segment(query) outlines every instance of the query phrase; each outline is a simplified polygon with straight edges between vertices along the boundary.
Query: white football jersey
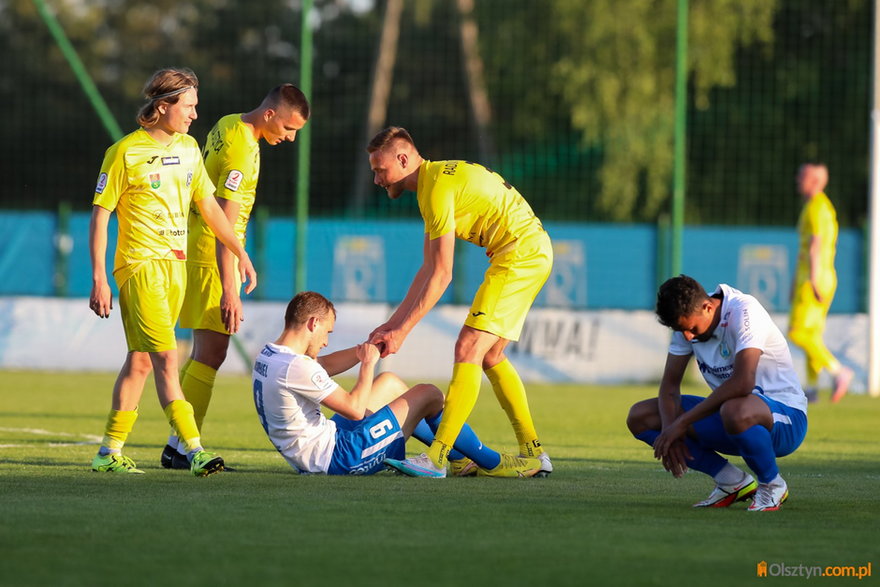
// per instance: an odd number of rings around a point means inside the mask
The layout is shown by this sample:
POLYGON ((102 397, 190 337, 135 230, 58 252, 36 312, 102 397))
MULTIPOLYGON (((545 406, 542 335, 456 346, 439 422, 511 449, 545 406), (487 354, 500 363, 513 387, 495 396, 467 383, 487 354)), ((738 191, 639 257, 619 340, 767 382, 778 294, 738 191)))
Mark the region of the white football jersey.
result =
POLYGON ((253 388, 255 405, 262 424, 274 446, 294 468, 301 472, 312 473, 327 473, 335 444, 336 424, 321 413, 320 402, 332 393, 338 386, 319 363, 310 357, 295 353, 288 347, 270 343, 264 347, 256 358, 253 373, 253 388))
POLYGON ((807 412, 807 401, 795 371, 787 341, 768 313, 754 297, 721 283, 712 295, 722 292, 721 319, 710 339, 704 343, 694 340, 688 342, 681 332, 673 332, 668 353, 675 355, 687 355, 694 354, 699 368, 709 387, 714 390, 732 375, 736 353, 747 348, 756 348, 762 351, 757 368, 754 393, 759 393, 788 406, 807 412))

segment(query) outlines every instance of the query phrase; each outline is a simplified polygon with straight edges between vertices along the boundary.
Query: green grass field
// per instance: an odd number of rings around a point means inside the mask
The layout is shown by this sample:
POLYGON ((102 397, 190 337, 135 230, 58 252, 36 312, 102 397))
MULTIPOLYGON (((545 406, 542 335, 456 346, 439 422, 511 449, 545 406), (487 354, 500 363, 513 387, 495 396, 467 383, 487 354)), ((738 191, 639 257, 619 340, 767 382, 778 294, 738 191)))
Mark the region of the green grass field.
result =
MULTIPOLYGON (((878 437, 880 402, 863 396, 848 397, 836 407, 826 401, 811 408, 809 433, 801 450, 779 462, 792 494, 781 512, 749 514, 742 503, 726 510, 693 510, 689 504, 708 495, 712 481, 696 472, 675 481, 652 459, 648 448, 628 435, 623 422, 630 404, 655 393, 651 386, 530 386, 532 411, 556 470, 549 478, 520 480, 474 478, 438 480, 412 479, 383 474, 367 478, 298 477, 271 447, 256 419, 247 378, 221 376, 203 436, 206 446, 221 453, 237 471, 204 478, 159 468, 158 457, 169 431, 151 386, 145 391, 139 420, 125 450, 147 474, 127 477, 92 473, 89 466, 108 411, 113 375, 0 372, 0 585, 406 585, 740 585, 754 581, 785 584, 805 579, 757 578, 756 565, 761 561, 789 566, 872 565, 872 582, 880 571, 880 483, 878 437)), ((505 451, 515 450, 512 432, 490 389, 484 389, 470 421, 486 443, 505 451)), ((853 578, 830 581, 856 583, 853 578)))

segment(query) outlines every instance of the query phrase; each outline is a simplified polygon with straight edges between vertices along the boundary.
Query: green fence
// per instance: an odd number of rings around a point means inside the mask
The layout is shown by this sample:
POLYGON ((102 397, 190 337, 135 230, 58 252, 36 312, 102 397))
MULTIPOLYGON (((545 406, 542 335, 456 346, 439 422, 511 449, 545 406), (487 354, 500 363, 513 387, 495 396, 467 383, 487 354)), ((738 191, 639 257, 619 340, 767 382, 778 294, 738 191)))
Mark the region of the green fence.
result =
MULTIPOLYGON (((497 169, 529 199, 540 216, 548 220, 605 222, 655 222, 669 210, 671 194, 677 0, 316 0, 313 19, 314 57, 310 214, 337 217, 411 217, 417 213, 413 201, 390 202, 372 186, 363 148, 372 125, 397 124, 409 128, 426 157, 474 159, 497 169)), ((800 206, 792 181, 799 161, 823 159, 832 171, 828 193, 837 204, 842 226, 862 226, 866 213, 872 3, 867 0, 689 0, 687 179, 685 218, 687 224, 793 225, 800 206)), ((283 81, 299 82, 301 3, 284 0, 152 0, 42 1, 56 18, 123 131, 133 130, 142 85, 156 68, 173 65, 193 67, 201 79, 199 117, 190 132, 201 142, 214 121, 224 114, 253 108, 269 88, 283 81)), ((0 208, 55 208, 68 201, 75 210, 87 210, 104 150, 113 142, 32 0, 0 0, 0 95, 11 112, 0 127, 4 188, 0 193, 0 208)), ((259 203, 273 215, 291 215, 295 208, 297 149, 282 145, 264 149, 259 203)))

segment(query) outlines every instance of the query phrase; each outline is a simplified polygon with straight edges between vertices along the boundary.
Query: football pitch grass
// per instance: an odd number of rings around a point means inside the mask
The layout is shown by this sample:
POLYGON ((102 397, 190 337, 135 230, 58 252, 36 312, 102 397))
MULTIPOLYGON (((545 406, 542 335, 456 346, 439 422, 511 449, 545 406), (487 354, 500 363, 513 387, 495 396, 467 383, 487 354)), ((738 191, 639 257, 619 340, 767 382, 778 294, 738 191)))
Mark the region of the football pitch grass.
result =
MULTIPOLYGON (((630 404, 655 393, 652 386, 529 385, 533 416, 556 469, 547 479, 448 478, 444 480, 412 479, 386 474, 354 478, 296 475, 270 445, 255 416, 248 378, 220 376, 203 435, 206 447, 219 452, 236 471, 202 478, 160 468, 158 459, 169 430, 150 384, 144 392, 139 418, 125 450, 146 474, 128 476, 92 473, 90 467, 109 407, 113 375, 0 371, 0 585, 447 585, 742 585, 753 581, 786 584, 806 578, 757 577, 757 564, 765 560, 777 574, 784 568, 872 564, 872 583, 880 572, 880 483, 878 439, 880 400, 851 395, 833 407, 826 398, 811 407, 808 437, 798 452, 779 461, 791 496, 779 512, 749 513, 741 502, 728 509, 693 509, 689 506, 710 493, 712 481, 697 472, 676 480, 663 471, 646 446, 630 437, 623 422, 630 404)), ((485 384, 470 422, 486 444, 508 452, 516 450, 511 430, 491 391, 485 384)), ((857 578, 812 578, 820 583, 857 583, 857 578)), ((409 454, 423 449, 411 440, 409 454)))

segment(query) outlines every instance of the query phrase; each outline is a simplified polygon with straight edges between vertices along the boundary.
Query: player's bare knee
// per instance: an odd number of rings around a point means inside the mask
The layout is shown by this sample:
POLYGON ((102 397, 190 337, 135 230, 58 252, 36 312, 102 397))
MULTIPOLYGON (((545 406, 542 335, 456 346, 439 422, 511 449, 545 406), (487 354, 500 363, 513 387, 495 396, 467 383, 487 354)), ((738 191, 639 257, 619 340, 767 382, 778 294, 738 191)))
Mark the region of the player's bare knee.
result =
POLYGON ((726 432, 730 434, 738 434, 746 430, 757 423, 757 419, 753 413, 749 410, 749 405, 748 398, 734 398, 723 403, 719 411, 720 416, 726 432))
POLYGON ((482 368, 484 371, 492 368, 504 361, 506 357, 504 353, 504 349, 496 345, 491 348, 485 355, 482 362, 482 368))
POLYGON ((407 395, 413 395, 418 398, 419 403, 423 406, 426 414, 435 414, 443 408, 445 398, 441 390, 435 385, 423 383, 414 386, 407 395))
POLYGON ((133 352, 128 359, 128 371, 131 376, 145 379, 152 372, 152 362, 149 353, 141 352, 133 352))
POLYGON ((384 386, 388 386, 392 385, 398 387, 406 388, 406 384, 399 376, 392 372, 387 371, 382 373, 381 373, 374 378, 374 384, 379 384, 384 386))
POLYGON ((626 420, 627 429, 635 436, 651 428, 655 421, 659 422, 659 416, 657 412, 656 400, 643 400, 633 405, 629 411, 626 420))

